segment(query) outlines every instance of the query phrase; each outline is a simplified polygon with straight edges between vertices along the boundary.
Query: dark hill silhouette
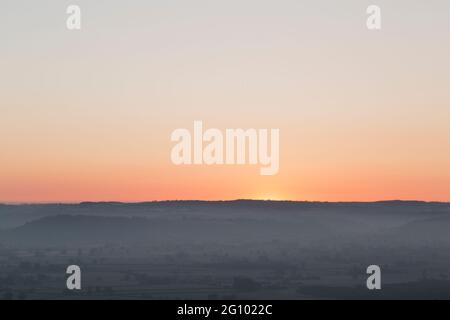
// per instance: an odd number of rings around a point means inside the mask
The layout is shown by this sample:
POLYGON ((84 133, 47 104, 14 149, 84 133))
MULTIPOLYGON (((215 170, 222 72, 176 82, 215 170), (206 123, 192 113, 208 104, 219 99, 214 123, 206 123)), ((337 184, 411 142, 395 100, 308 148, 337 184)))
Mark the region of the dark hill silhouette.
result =
POLYGON ((315 213, 324 211, 328 213, 354 213, 360 215, 375 215, 390 214, 398 216, 411 216, 438 213, 450 213, 450 203, 410 201, 353 202, 332 202, 278 201, 236 200, 234 201, 170 201, 131 203, 111 202, 85 202, 78 204, 38 204, 16 205, 0 205, 0 229, 15 227, 43 217, 55 215, 85 215, 154 217, 159 216, 175 216, 189 213, 190 216, 202 215, 217 216, 224 214, 228 216, 239 213, 250 215, 268 213, 315 213))
POLYGON ((34 245, 49 245, 63 243, 76 245, 81 244, 171 242, 195 241, 206 242, 216 241, 227 243, 278 241, 311 242, 336 240, 346 242, 356 241, 360 237, 369 237, 373 239, 386 237, 395 241, 408 241, 415 236, 422 241, 448 240, 447 231, 450 226, 450 204, 413 201, 386 201, 369 203, 359 202, 308 202, 237 200, 235 201, 174 201, 131 203, 109 202, 85 202, 77 204, 8 205, 0 207, 0 219, 4 230, 0 232, 0 242, 34 245))

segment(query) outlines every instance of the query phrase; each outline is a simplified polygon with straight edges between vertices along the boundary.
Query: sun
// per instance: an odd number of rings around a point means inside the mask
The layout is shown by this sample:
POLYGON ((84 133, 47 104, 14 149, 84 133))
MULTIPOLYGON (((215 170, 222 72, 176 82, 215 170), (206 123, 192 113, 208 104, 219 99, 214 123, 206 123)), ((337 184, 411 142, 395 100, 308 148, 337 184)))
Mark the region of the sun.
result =
POLYGON ((253 197, 253 199, 258 200, 262 200, 279 201, 287 200, 289 199, 281 194, 273 193, 266 193, 264 194, 260 194, 253 197))

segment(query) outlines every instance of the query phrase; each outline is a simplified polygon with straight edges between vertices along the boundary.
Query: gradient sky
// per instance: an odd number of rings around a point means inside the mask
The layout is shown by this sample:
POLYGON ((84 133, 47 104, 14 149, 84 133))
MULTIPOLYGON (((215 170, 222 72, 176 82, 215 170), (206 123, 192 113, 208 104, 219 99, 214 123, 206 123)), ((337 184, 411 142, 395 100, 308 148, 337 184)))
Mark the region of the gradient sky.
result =
POLYGON ((196 0, 120 1, 1 0, 0 8, 0 202, 64 202, 117 200, 130 201, 173 199, 209 199, 262 198, 329 201, 405 199, 450 201, 450 0, 388 0, 299 1, 230 0, 224 1, 196 0), (177 128, 192 128, 193 120, 202 120, 206 128, 280 128, 280 170, 277 176, 259 176, 259 166, 175 166, 170 161, 170 133, 177 128), (77 3, 82 9, 82 31, 66 31, 66 6, 77 3), (375 32, 366 30, 366 9, 371 3, 382 7, 382 30, 375 32))

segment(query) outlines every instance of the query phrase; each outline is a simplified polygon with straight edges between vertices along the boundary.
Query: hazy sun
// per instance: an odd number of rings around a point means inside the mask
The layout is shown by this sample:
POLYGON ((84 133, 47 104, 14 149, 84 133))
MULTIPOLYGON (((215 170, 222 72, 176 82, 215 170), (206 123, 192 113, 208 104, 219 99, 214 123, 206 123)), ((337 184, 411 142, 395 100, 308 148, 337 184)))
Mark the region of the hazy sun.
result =
POLYGON ((265 194, 261 194, 257 195, 252 199, 259 200, 272 200, 276 201, 285 200, 289 200, 288 198, 280 194, 272 193, 269 193, 265 194))

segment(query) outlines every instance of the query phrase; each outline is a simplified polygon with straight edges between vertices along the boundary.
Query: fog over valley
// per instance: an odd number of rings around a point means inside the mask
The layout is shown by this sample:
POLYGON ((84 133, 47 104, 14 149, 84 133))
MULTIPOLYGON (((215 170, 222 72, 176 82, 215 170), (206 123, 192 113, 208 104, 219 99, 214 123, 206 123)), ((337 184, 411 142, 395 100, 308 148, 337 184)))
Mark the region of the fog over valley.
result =
POLYGON ((154 299, 176 298, 297 299, 320 298, 442 298, 450 294, 447 280, 450 261, 450 204, 412 201, 398 201, 339 203, 237 200, 233 201, 177 201, 134 203, 108 202, 104 203, 0 205, 0 298, 85 298, 98 299, 131 298, 154 299), (365 290, 349 290, 349 288, 365 288, 366 267, 373 264, 378 265, 383 269, 383 284, 391 289, 371 294, 365 290), (71 264, 79 265, 83 272, 83 290, 75 293, 65 290, 65 268, 71 264))

